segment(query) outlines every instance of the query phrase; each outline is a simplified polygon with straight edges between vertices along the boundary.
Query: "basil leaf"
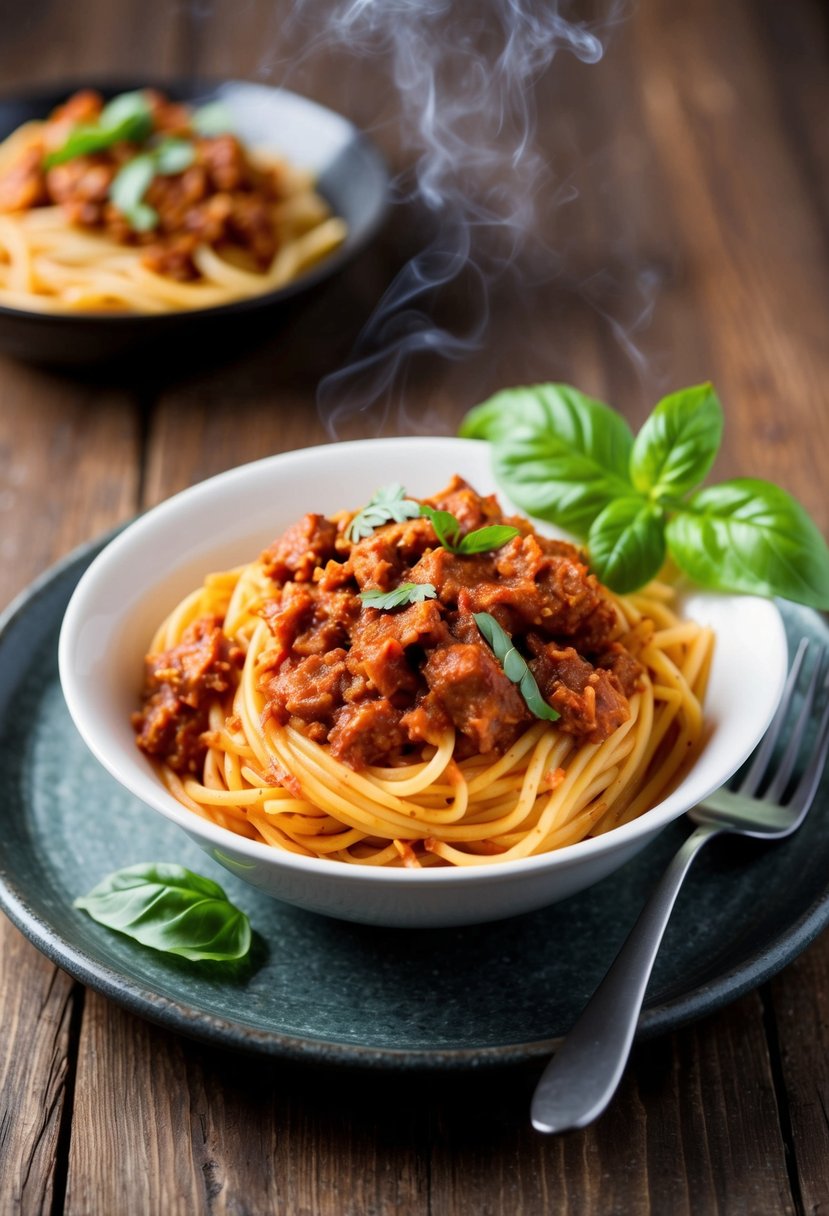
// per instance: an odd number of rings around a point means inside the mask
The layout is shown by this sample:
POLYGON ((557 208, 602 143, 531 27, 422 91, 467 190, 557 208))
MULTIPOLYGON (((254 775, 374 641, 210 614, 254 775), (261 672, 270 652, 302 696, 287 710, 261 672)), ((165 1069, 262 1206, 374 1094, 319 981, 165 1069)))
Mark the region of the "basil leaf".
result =
POLYGON ((158 220, 156 211, 142 202, 143 197, 156 173, 154 156, 150 153, 145 153, 135 157, 122 166, 111 183, 109 196, 113 204, 124 216, 136 231, 146 231, 154 227, 158 220))
POLYGON ((720 446, 723 427, 723 414, 720 402, 709 382, 670 394, 659 402, 635 438, 631 460, 631 475, 635 488, 654 497, 682 495, 699 484, 711 469, 720 446))
POLYGON ((118 142, 142 143, 152 132, 152 114, 148 100, 142 91, 120 94, 103 107, 96 123, 77 124, 70 132, 63 146, 44 158, 44 167, 49 168, 80 156, 92 154, 105 150, 118 142))
POLYGON ((471 412, 462 424, 461 434, 469 437, 490 438, 494 441, 493 464, 496 477, 514 503, 534 516, 559 524, 579 536, 585 536, 595 516, 613 499, 630 495, 629 466, 634 437, 624 419, 608 407, 565 385, 549 384, 501 392, 471 412))
POLYGON ((509 525, 489 525, 461 536, 461 522, 450 512, 422 505, 420 509, 421 516, 428 518, 432 524, 438 543, 447 550, 458 555, 469 555, 491 551, 500 548, 515 536, 519 535, 519 529, 509 525))
POLYGON ((219 100, 215 100, 196 109, 192 115, 191 124, 194 130, 202 137, 213 137, 232 132, 234 128, 233 117, 229 108, 225 103, 219 100))
POLYGON ((153 152, 156 173, 167 176, 182 173, 194 163, 196 155, 194 144, 184 139, 168 138, 161 142, 153 152))
POLYGON ((114 96, 104 105, 99 116, 97 125, 104 130, 113 131, 128 123, 143 122, 147 119, 151 119, 151 109, 147 96, 143 90, 136 90, 114 96))
POLYGON ((222 888, 215 882, 181 866, 169 863, 143 863, 122 869, 108 876, 86 896, 75 900, 74 906, 87 912, 97 922, 131 937, 146 946, 195 961, 209 960, 224 961, 240 959, 248 953, 251 941, 249 918, 228 900, 222 888))
POLYGON ((774 484, 755 479, 739 479, 702 489, 688 501, 688 510, 678 511, 667 525, 667 545, 678 566, 703 587, 787 598, 820 609, 829 609, 829 548, 812 520, 796 500, 774 484))
POLYGON ((559 718, 560 714, 544 700, 533 675, 526 661, 514 646, 513 641, 491 614, 484 612, 473 614, 476 625, 498 659, 507 678, 518 687, 521 694, 530 711, 539 719, 553 721, 559 718))
POLYGON ((591 526, 587 542, 592 569, 606 586, 621 594, 636 590, 657 575, 665 559, 664 523, 662 509, 640 497, 616 499, 602 511, 591 526))
POLYGON ((384 610, 393 609, 403 605, 423 602, 427 599, 436 598, 436 588, 431 583, 415 583, 410 582, 401 584, 387 593, 377 589, 368 589, 360 592, 360 598, 366 606, 384 610))
POLYGON ((461 526, 459 520, 450 512, 433 508, 421 504, 420 514, 430 520, 438 542, 442 547, 452 552, 458 552, 458 545, 461 533, 461 526))
POLYGON ((497 550, 520 534, 518 529, 509 525, 489 525, 468 533, 461 538, 457 550, 460 554, 473 554, 497 550))

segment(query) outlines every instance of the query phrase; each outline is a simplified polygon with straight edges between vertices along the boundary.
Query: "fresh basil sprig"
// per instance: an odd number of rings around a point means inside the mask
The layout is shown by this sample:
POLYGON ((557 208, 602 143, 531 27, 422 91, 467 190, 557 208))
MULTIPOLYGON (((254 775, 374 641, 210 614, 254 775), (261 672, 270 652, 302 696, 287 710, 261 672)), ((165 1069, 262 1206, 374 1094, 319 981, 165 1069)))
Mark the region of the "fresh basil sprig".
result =
POLYGON ((405 582, 388 592, 377 589, 367 589, 360 592, 360 598, 367 607, 372 607, 382 610, 390 610, 404 605, 422 602, 426 600, 435 598, 437 593, 435 587, 429 583, 421 583, 405 582))
POLYGON ((778 485, 756 479, 740 479, 701 489, 697 488, 711 469, 722 439, 723 407, 710 383, 677 391, 659 402, 635 439, 624 420, 611 409, 568 386, 551 384, 502 391, 469 413, 461 426, 462 436, 490 440, 495 476, 512 501, 533 515, 561 526, 587 542, 593 568, 605 584, 622 593, 636 589, 658 573, 667 554, 699 585, 718 590, 783 597, 821 609, 829 609, 829 547, 802 506, 778 485))
POLYGON ((519 534, 519 529, 509 525, 489 525, 462 535, 460 522, 453 513, 423 505, 420 509, 420 514, 430 520, 439 544, 450 552, 461 555, 468 555, 492 551, 500 548, 519 534))
POLYGON ((251 943, 251 930, 248 917, 228 900, 223 889, 216 883, 182 866, 170 863, 143 863, 122 869, 109 875, 86 896, 75 900, 74 906, 87 912, 96 921, 109 928, 125 934, 146 946, 195 961, 226 961, 242 959, 248 953, 251 943))
POLYGON ((559 713, 544 700, 533 675, 523 657, 516 649, 511 638, 503 629, 491 614, 483 612, 473 614, 473 618, 479 630, 493 651, 509 680, 517 685, 524 700, 531 712, 539 719, 554 721, 560 717, 559 713))
POLYGON ((420 504, 407 498, 405 488, 398 483, 393 483, 376 491, 367 505, 358 512, 350 522, 346 531, 346 539, 354 543, 371 535, 375 529, 389 522, 403 522, 409 519, 417 518, 420 514, 420 504))
POLYGON ((75 125, 69 133, 63 146, 44 157, 44 168, 49 168, 80 156, 104 151, 120 141, 140 143, 148 138, 152 131, 152 113, 148 97, 142 90, 117 95, 107 103, 94 123, 80 123, 75 125))
POLYGON ((155 176, 160 175, 166 176, 181 173, 192 165, 195 159, 195 149, 192 143, 186 140, 169 138, 163 141, 155 148, 139 154, 123 165, 114 178, 109 191, 110 200, 129 222, 134 231, 141 232, 152 230, 157 224, 159 217, 155 209, 144 202, 144 196, 155 176))

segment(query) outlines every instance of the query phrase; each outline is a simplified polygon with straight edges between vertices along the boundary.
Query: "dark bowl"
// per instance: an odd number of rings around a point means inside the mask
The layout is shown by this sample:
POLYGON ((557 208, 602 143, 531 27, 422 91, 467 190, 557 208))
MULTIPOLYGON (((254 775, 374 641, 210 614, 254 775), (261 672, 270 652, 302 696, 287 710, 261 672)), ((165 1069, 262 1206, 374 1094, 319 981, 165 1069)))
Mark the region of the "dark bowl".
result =
MULTIPOLYGON (((371 141, 342 116, 310 100, 283 89, 242 81, 204 83, 162 82, 158 86, 174 99, 199 104, 220 98, 233 115, 234 126, 243 141, 257 147, 270 148, 293 163, 314 171, 318 191, 336 214, 347 222, 348 234, 342 245, 296 280, 279 289, 222 306, 162 314, 114 314, 108 313, 50 314, 0 306, 0 350, 34 362, 62 365, 89 366, 142 352, 148 357, 198 348, 205 352, 249 338, 275 322, 277 312, 342 269, 373 237, 385 213, 389 195, 389 174, 381 155, 371 141)), ((0 100, 0 139, 26 121, 45 117, 80 85, 52 87, 0 100)), ((123 82, 107 86, 93 80, 92 84, 106 97, 157 82, 123 82)))

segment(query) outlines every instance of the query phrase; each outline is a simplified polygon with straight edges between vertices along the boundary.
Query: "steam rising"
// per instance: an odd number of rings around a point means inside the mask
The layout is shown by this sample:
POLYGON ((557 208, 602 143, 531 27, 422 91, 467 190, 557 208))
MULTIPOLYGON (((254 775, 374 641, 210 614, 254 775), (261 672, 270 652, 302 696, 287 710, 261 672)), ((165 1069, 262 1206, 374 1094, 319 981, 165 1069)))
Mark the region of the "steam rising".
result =
MULTIPOLYGON (((407 371, 415 354, 429 352, 459 360, 481 348, 488 331, 490 290, 507 270, 531 259, 536 277, 550 276, 555 270, 555 253, 540 241, 539 210, 567 200, 567 188, 555 183, 544 151, 536 142, 535 86, 561 50, 588 64, 598 63, 604 52, 600 37, 619 17, 622 0, 609 0, 600 23, 568 19, 566 0, 357 0, 332 4, 324 0, 298 0, 295 13, 306 31, 316 30, 306 53, 339 48, 387 67, 398 98, 398 123, 406 144, 400 152, 415 168, 395 181, 395 200, 406 205, 418 198, 431 220, 424 246, 398 273, 360 335, 346 367, 322 380, 318 393, 319 410, 334 438, 351 419, 379 405, 386 415, 396 406, 398 419, 406 417, 402 403, 407 371), (450 322, 437 320, 441 291, 449 285, 463 289, 463 319, 453 310, 450 322)), ((431 419, 420 417, 414 429, 432 429, 431 419)))

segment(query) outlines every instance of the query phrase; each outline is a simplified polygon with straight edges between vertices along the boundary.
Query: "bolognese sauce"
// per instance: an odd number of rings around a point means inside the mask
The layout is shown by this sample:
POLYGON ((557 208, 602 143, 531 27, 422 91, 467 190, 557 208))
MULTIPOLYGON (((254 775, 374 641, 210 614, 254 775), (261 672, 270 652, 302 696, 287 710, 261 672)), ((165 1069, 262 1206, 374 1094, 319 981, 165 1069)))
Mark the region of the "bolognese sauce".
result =
MULTIPOLYGON (((266 716, 296 728, 353 770, 404 764, 427 743, 436 745, 447 729, 455 729, 455 759, 506 751, 535 718, 480 633, 474 614, 491 613, 524 657, 546 702, 559 714, 558 729, 585 743, 602 743, 626 720, 644 668, 625 646, 625 625, 612 599, 590 572, 585 555, 576 546, 538 534, 525 518, 505 518, 494 496, 480 496, 457 476, 445 490, 422 504, 454 515, 465 532, 494 524, 512 524, 513 538, 494 551, 463 556, 441 547, 430 519, 422 517, 384 524, 362 539, 348 540, 349 515, 306 514, 263 553, 260 561, 272 591, 257 608, 272 638, 258 669, 266 716), (389 610, 375 608, 361 598, 362 591, 388 592, 405 583, 429 585, 434 597, 389 610)), ((223 638, 218 620, 194 621, 178 646, 147 659, 144 707, 135 719, 139 747, 177 771, 198 771, 205 750, 203 706, 214 691, 229 688, 244 657, 223 638)))

